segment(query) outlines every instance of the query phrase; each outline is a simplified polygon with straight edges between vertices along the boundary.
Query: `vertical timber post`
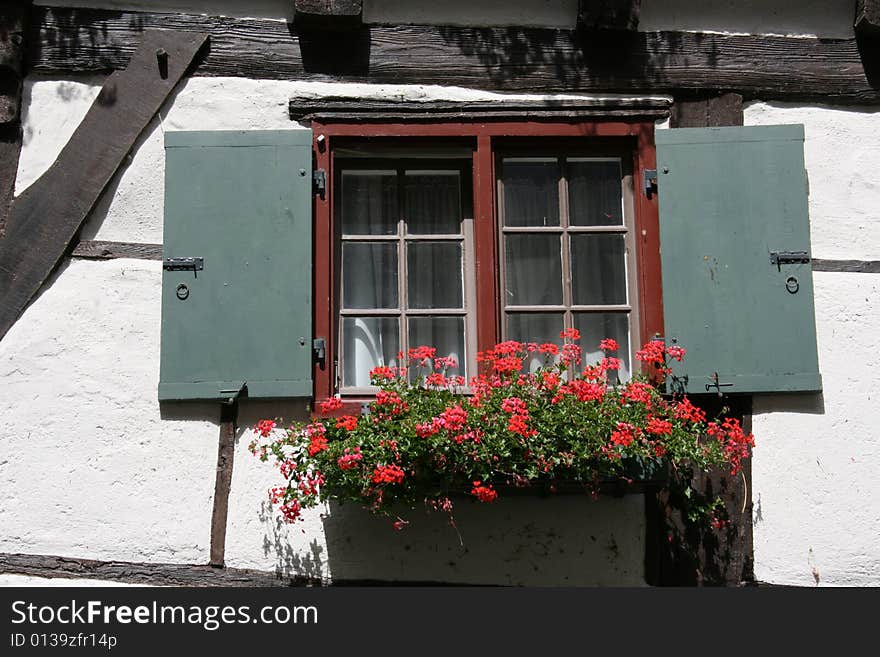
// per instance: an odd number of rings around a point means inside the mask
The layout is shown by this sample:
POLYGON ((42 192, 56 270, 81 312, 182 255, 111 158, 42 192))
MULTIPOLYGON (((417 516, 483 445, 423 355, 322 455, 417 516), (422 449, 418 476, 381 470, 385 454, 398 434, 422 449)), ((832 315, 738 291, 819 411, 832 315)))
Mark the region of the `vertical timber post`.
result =
POLYGON ((225 562, 225 545, 228 514, 228 503, 234 460, 234 448, 238 411, 238 401, 234 399, 221 405, 219 440, 211 530, 210 555, 210 565, 216 567, 223 567, 225 562))

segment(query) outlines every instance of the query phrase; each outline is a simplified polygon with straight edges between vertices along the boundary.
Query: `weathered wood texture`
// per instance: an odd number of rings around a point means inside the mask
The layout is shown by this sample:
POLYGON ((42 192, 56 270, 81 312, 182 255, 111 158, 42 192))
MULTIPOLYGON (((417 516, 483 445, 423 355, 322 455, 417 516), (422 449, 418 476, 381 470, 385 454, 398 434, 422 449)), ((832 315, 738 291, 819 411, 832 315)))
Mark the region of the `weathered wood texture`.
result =
POLYGON ((827 272, 869 273, 880 273, 880 261, 842 260, 814 259, 812 261, 812 271, 827 272))
POLYGON ((363 5, 362 0, 294 0, 294 21, 299 26, 309 28, 332 30, 343 29, 353 29, 360 26, 362 22, 362 13, 363 5))
POLYGON ((323 584, 322 580, 297 576, 285 576, 269 572, 242 569, 218 568, 208 565, 130 562, 120 561, 100 561, 48 555, 14 554, 0 554, 0 574, 12 574, 48 578, 86 578, 134 584, 161 586, 183 586, 206 587, 215 586, 236 587, 319 586, 323 584))
POLYGON ((641 0, 579 0, 578 9, 578 26, 590 29, 613 29, 636 30, 638 26, 640 18, 641 0))
POLYGON ((336 121, 368 121, 404 119, 408 120, 451 121, 475 118, 483 120, 524 120, 543 118, 560 120, 593 117, 656 118, 667 116, 671 102, 663 98, 588 98, 581 100, 528 101, 511 99, 486 102, 419 101, 415 102, 391 102, 379 99, 352 97, 303 97, 295 96, 290 99, 289 112, 293 120, 316 119, 324 123, 336 121))
POLYGON ((132 243, 93 240, 95 241, 81 241, 74 247, 71 256, 88 259, 110 259, 123 258, 157 260, 162 260, 163 248, 162 244, 132 243))
POLYGON ((677 99, 672 107, 670 119, 670 127, 711 127, 743 125, 743 117, 742 96, 731 93, 707 98, 683 99, 677 99))
POLYGON ((225 558, 225 544, 228 513, 228 502, 231 484, 234 461, 234 447, 238 406, 236 401, 228 404, 221 404, 221 410, 218 455, 217 462, 211 528, 210 557, 210 565, 223 567, 225 558))
POLYGON ((168 14, 39 8, 33 9, 31 63, 36 71, 91 71, 119 69, 125 65, 145 28, 209 31, 211 50, 197 68, 195 75, 388 83, 444 84, 506 91, 555 92, 690 92, 734 91, 746 98, 815 100, 827 103, 880 103, 880 80, 866 74, 856 39, 842 40, 673 32, 633 32, 614 30, 561 30, 507 27, 483 28, 416 26, 374 26, 356 31, 343 39, 328 39, 324 33, 300 33, 294 26, 274 21, 168 14))
POLYGON ((13 197, 16 175, 22 143, 22 131, 20 126, 16 124, 0 125, 0 239, 4 237, 8 213, 13 197))
POLYGON ((20 76, 22 72, 23 55, 24 51, 23 44, 26 25, 26 19, 30 10, 30 0, 0 0, 0 70, 7 69, 20 76))
POLYGON ((880 37, 880 0, 857 0, 854 26, 857 34, 873 37, 880 37))
POLYGON ((14 201, 7 226, 6 236, 0 243, 0 339, 6 333, 60 261, 84 220, 136 140, 189 67, 193 58, 208 37, 205 33, 150 31, 141 35, 142 44, 130 61, 128 68, 110 76, 87 114, 49 170, 14 201), (169 53, 169 76, 163 80, 158 73, 156 51, 160 48, 169 53))

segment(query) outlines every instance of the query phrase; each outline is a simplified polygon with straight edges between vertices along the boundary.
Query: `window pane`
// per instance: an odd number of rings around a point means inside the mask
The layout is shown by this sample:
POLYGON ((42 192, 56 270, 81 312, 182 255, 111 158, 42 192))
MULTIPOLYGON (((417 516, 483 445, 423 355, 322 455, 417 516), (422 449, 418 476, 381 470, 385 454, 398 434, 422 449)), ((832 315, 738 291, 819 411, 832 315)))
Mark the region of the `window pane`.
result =
POLYGON ((416 309, 437 308, 463 308, 461 243, 455 242, 410 242, 407 246, 408 257, 407 262, 408 307, 416 309))
POLYGON ((459 171, 405 171, 405 202, 404 213, 408 234, 461 234, 461 208, 459 171))
POLYGON ((559 200, 558 185, 560 177, 558 160, 549 158, 504 158, 502 166, 502 177, 504 196, 504 225, 512 227, 559 226, 559 200))
POLYGON ((594 305, 627 304, 627 297, 625 258, 625 243, 623 234, 584 235, 571 234, 572 296, 574 305, 594 305))
MULTIPOLYGON (((451 376, 458 375, 466 376, 466 356, 464 346, 464 317, 409 317, 409 345, 411 349, 421 346, 435 347, 437 356, 446 357, 454 357, 458 367, 448 369, 447 374, 451 376)), ((412 368, 409 378, 413 379, 420 374, 424 376, 434 370, 426 368, 412 368)), ((433 362, 429 365, 433 369, 433 362)))
MULTIPOLYGON (((585 365, 591 365, 600 361, 605 355, 598 347, 600 341, 606 338, 611 338, 617 341, 619 345, 619 351, 607 354, 621 359, 622 365, 618 375, 620 381, 624 382, 629 380, 631 376, 629 333, 629 315, 625 313, 573 313, 574 327, 580 331, 581 337, 580 343, 584 351, 583 357, 585 365)), ((615 379, 609 376, 610 382, 615 383, 615 379)))
POLYGON ((347 309, 385 309, 398 307, 398 297, 397 242, 346 242, 342 246, 343 272, 343 307, 347 309))
POLYGON ((605 161, 569 159, 568 164, 568 180, 570 219, 570 224, 578 226, 614 225, 623 225, 620 161, 605 161))
POLYGON ((342 317, 343 337, 343 367, 342 386, 347 387, 361 387, 370 385, 369 374, 373 368, 380 365, 397 366, 397 355, 399 351, 399 320, 395 317, 342 317))
POLYGON ((398 226, 396 171, 349 171, 342 172, 342 233, 348 235, 388 235, 397 234, 398 226))
POLYGON ((507 305, 559 305, 563 303, 562 286, 560 234, 506 234, 505 239, 505 300, 507 305))
MULTIPOLYGON (((509 313, 507 317, 507 334, 509 339, 524 342, 548 343, 561 344, 560 333, 563 329, 563 314, 533 313, 509 313)), ((546 362, 544 354, 531 353, 524 363, 524 370, 533 372, 546 362)))

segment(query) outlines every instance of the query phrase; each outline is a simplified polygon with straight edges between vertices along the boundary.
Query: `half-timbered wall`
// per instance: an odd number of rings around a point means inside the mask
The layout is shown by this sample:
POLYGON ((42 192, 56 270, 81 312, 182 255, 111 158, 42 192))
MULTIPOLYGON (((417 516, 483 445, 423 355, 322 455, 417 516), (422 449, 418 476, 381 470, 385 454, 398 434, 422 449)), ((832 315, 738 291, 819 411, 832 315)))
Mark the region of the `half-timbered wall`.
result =
MULTIPOLYGON (((0 343, 0 553, 23 553, 122 561, 202 564, 208 562, 219 418, 217 406, 159 406, 157 399, 161 262, 126 258, 96 260, 69 257, 0 343)), ((816 271, 814 278, 822 395, 755 396, 752 422, 758 446, 752 463, 755 578, 772 584, 880 585, 880 490, 875 472, 880 460, 876 422, 880 366, 873 337, 880 328, 877 211, 880 206, 880 105, 763 101, 760 97, 745 104, 744 125, 804 123, 813 258, 862 262, 861 271, 816 271)), ((503 500, 489 508, 461 503, 456 515, 464 546, 441 515, 413 514, 414 523, 402 533, 356 509, 331 506, 292 527, 281 524, 265 497, 276 475, 247 452, 248 427, 263 416, 303 417, 305 404, 252 403, 242 406, 229 504, 225 565, 324 579, 563 585, 643 585, 646 531, 643 497, 636 495, 594 501, 576 496, 503 500)), ((430 85, 375 85, 255 79, 224 76, 187 78, 151 123, 83 226, 80 239, 147 244, 162 243, 164 159, 163 130, 296 129, 288 114, 289 97, 357 95, 396 100, 485 100, 492 92, 430 85)), ((756 0, 746 3, 643 0, 639 28, 852 38, 853 0, 784 3, 756 0)), ((30 73, 22 93, 22 145, 14 193, 21 194, 51 165, 99 92, 104 74, 30 73)), ((481 24, 505 24, 509 3, 423 3, 364 0, 364 21, 481 24)), ((219 3, 181 0, 163 4, 168 11, 203 12, 281 19, 290 18, 292 0, 219 3)), ((577 0, 555 0, 516 10, 516 24, 574 28, 577 0)), ((68 6, 157 11, 155 3, 108 0, 58 0, 68 6)))

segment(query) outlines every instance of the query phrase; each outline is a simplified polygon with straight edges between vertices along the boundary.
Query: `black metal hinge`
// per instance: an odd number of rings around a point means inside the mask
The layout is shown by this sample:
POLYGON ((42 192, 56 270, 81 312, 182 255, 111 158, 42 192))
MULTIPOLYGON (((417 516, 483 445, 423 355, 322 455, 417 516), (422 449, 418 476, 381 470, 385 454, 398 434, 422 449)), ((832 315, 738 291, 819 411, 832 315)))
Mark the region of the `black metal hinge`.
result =
POLYGON ((312 348, 315 359, 320 366, 323 367, 326 360, 326 342, 325 338, 321 337, 313 339, 313 343, 312 348))
POLYGON ((646 169, 643 171, 644 185, 644 191, 647 198, 651 198, 656 193, 658 185, 657 170, 655 169, 646 169))
POLYGON ((322 199, 325 199, 326 189, 326 172, 322 169, 318 169, 313 172, 313 187, 314 193, 322 199))
POLYGON ((178 258, 166 258, 163 262, 163 269, 169 271, 180 271, 184 270, 189 271, 202 271, 204 268, 204 259, 201 257, 182 257, 178 258))

